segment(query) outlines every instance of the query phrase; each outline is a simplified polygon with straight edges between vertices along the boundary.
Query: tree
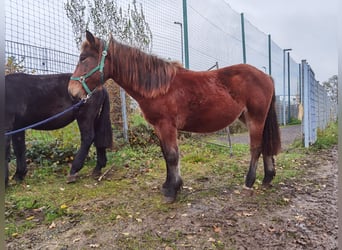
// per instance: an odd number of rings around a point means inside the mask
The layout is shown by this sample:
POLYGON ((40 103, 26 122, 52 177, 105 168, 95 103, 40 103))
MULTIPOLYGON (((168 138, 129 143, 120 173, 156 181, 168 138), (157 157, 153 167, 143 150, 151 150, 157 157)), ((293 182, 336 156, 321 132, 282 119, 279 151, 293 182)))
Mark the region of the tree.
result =
POLYGON ((334 75, 328 79, 329 80, 322 83, 327 92, 328 96, 330 97, 333 102, 338 103, 338 76, 336 75, 334 75))
MULTIPOLYGON (((17 60, 17 58, 13 56, 9 56, 7 59, 7 61, 5 67, 5 75, 11 74, 14 73, 23 73, 27 72, 27 70, 24 65, 24 63, 25 57, 23 57, 19 60, 17 60)), ((28 72, 32 74, 36 72, 35 70, 31 70, 31 72, 28 72)))
MULTIPOLYGON (((142 6, 142 5, 138 8, 135 0, 132 1, 132 5, 128 4, 127 10, 125 11, 117 4, 116 0, 87 0, 88 10, 84 0, 68 0, 65 5, 66 14, 72 24, 72 28, 74 33, 74 38, 77 46, 79 49, 86 30, 90 30, 97 36, 103 39, 107 40, 109 34, 112 34, 118 41, 138 48, 148 53, 152 51, 152 33, 148 24, 146 21, 142 6)), ((111 106, 111 120, 114 125, 122 125, 123 121, 127 119, 120 115, 121 113, 121 103, 126 104, 126 107, 131 107, 132 98, 119 98, 126 95, 119 95, 124 91, 117 86, 113 84, 113 80, 109 79, 105 84, 109 93, 110 97, 113 102, 111 106)), ((127 131, 124 125, 124 136, 127 137, 127 131)))
POLYGON ((104 39, 107 39, 110 33, 119 41, 138 48, 147 52, 151 52, 152 48, 152 33, 146 20, 141 3, 139 9, 135 0, 132 1, 132 5, 129 3, 126 11, 119 7, 115 0, 87 0, 88 10, 85 4, 85 0, 68 0, 65 5, 66 14, 71 22, 77 46, 80 47, 81 42, 86 30, 89 29, 96 35, 104 39))

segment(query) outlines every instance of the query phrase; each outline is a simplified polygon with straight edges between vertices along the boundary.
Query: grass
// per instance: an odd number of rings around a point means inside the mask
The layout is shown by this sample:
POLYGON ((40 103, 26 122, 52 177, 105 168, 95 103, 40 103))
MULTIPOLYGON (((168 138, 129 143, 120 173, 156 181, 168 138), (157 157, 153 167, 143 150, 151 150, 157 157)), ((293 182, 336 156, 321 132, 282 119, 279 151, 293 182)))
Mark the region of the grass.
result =
MULTIPOLYGON (((108 161, 106 169, 113 168, 109 178, 99 182, 92 179, 89 175, 95 165, 95 160, 93 154, 88 160, 80 173, 80 179, 74 184, 66 184, 66 178, 69 168, 66 163, 56 162, 51 159, 30 163, 28 176, 23 183, 11 186, 6 190, 5 205, 5 230, 7 240, 17 237, 32 229, 41 225, 51 226, 54 222, 66 220, 79 220, 91 217, 97 223, 117 223, 124 221, 141 219, 140 211, 157 212, 161 214, 176 211, 199 198, 216 196, 222 191, 228 190, 232 191, 243 185, 249 162, 249 146, 244 144, 233 144, 233 157, 230 157, 229 148, 216 141, 207 142, 197 139, 189 138, 181 140, 180 145, 182 172, 185 187, 183 192, 179 195, 178 202, 171 204, 165 204, 159 189, 165 178, 165 164, 159 146, 153 144, 145 147, 137 147, 133 148, 127 145, 115 151, 108 152, 108 161)), ((301 161, 310 150, 316 150, 330 147, 337 143, 337 123, 331 123, 326 130, 319 133, 317 142, 309 151, 296 144, 287 151, 276 156, 277 174, 273 182, 275 185, 301 176, 305 173, 301 166, 301 161)), ((172 247, 172 240, 158 237, 146 231, 144 238, 157 246, 162 243, 172 247)), ((123 245, 128 244, 134 249, 138 249, 142 244, 138 239, 130 236, 120 238, 123 245)), ((266 192, 260 192, 257 201, 262 208, 268 195, 276 190, 272 189, 266 192)), ((256 191, 260 189, 263 176, 263 168, 259 166, 255 186, 256 191)), ((273 202, 281 206, 287 205, 287 201, 281 197, 273 202)), ((67 136, 74 130, 72 126, 61 133, 67 136)), ((218 241, 215 248, 219 249, 222 247, 218 241)), ((35 136, 29 134, 28 141, 35 136)), ((54 139, 56 135, 52 135, 50 139, 54 139)))
POLYGON ((317 139, 312 148, 316 150, 329 148, 333 145, 336 145, 338 142, 338 123, 336 122, 331 122, 326 128, 325 130, 320 130, 319 128, 318 132, 317 139))

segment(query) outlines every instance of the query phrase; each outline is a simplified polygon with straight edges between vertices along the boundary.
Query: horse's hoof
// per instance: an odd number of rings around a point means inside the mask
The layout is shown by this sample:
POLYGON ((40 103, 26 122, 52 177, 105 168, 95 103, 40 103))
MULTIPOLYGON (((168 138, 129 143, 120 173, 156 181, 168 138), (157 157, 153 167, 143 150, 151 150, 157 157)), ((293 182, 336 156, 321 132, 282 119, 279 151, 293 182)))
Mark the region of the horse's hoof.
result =
POLYGON ((21 183, 22 183, 24 179, 25 178, 21 177, 15 175, 11 178, 14 180, 16 181, 14 182, 21 183))
POLYGON ((254 193, 254 192, 253 188, 250 188, 245 185, 244 185, 241 193, 248 196, 252 196, 254 193))
POLYGON ((271 188, 274 186, 270 183, 262 183, 262 188, 267 189, 271 188))
POLYGON ((74 175, 68 175, 67 178, 67 184, 74 183, 76 182, 77 178, 78 175, 76 174, 72 174, 74 175))
POLYGON ((164 196, 164 203, 169 204, 173 203, 174 201, 175 203, 176 197, 172 197, 164 196))
POLYGON ((98 170, 94 169, 92 173, 92 178, 97 179, 101 176, 101 170, 98 170))

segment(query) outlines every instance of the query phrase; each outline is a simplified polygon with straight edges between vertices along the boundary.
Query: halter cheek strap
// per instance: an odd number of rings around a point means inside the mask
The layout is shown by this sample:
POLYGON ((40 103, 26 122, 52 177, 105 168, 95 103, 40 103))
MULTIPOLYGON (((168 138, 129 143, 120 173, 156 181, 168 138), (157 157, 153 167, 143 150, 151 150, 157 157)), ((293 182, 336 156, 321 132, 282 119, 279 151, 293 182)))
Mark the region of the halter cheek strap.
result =
POLYGON ((84 89, 87 93, 87 97, 89 97, 93 94, 96 89, 96 88, 92 91, 91 91, 86 83, 86 79, 88 78, 97 71, 99 71, 101 74, 101 84, 105 83, 104 82, 104 72, 103 74, 105 59, 106 55, 107 57, 108 44, 107 45, 106 43, 105 48, 102 52, 102 54, 100 62, 97 66, 84 75, 83 75, 79 77, 70 77, 70 80, 74 80, 79 81, 82 85, 84 89))

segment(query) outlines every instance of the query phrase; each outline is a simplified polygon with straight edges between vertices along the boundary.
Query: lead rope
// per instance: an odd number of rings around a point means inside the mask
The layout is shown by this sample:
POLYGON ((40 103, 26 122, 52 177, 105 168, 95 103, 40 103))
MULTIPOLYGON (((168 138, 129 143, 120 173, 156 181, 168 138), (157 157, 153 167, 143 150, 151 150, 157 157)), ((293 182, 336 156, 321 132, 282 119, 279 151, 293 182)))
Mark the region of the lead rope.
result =
POLYGON ((41 125, 57 118, 72 110, 73 110, 85 103, 89 98, 91 96, 87 96, 87 97, 82 99, 77 103, 73 105, 65 110, 50 117, 46 119, 28 126, 23 128, 11 131, 5 133, 5 136, 7 136, 18 133, 37 126, 41 125))

